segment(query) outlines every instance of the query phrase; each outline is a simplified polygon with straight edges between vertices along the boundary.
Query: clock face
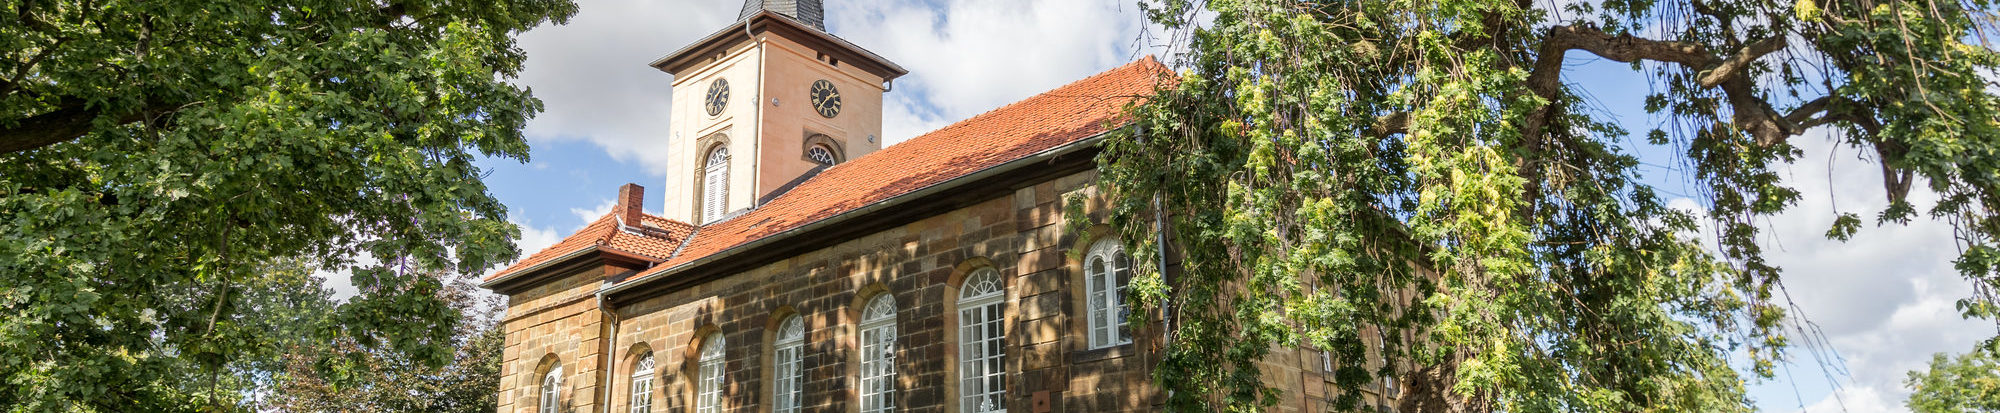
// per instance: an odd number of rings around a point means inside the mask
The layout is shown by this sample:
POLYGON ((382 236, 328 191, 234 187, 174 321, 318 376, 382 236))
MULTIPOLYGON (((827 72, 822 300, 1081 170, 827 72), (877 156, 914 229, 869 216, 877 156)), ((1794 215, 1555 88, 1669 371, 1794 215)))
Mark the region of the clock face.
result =
POLYGON ((842 106, 840 94, 832 83, 826 80, 818 80, 813 83, 809 91, 810 102, 815 110, 823 117, 832 118, 838 115, 842 106))
POLYGON ((726 79, 717 79, 711 83, 706 95, 705 104, 707 113, 711 116, 718 115, 727 105, 730 93, 728 84, 726 79))

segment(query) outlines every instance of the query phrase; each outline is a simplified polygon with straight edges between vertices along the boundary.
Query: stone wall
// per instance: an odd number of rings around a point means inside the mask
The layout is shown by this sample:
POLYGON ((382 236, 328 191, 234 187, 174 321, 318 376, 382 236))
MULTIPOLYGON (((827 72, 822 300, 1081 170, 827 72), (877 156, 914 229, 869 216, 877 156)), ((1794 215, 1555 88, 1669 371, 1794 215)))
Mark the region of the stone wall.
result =
POLYGON ((507 317, 503 324, 506 336, 502 357, 499 412, 535 411, 539 382, 552 365, 563 367, 563 399, 569 411, 584 412, 597 411, 594 396, 601 375, 597 374, 603 334, 602 312, 598 311, 595 293, 604 267, 588 267, 510 296, 507 317))
MULTIPOLYGON (((646 352, 656 359, 653 412, 693 411, 695 370, 702 338, 714 332, 726 341, 726 412, 768 412, 771 346, 778 321, 799 314, 806 325, 804 408, 815 413, 859 411, 857 340, 861 306, 877 294, 890 294, 897 304, 896 385, 898 412, 958 412, 956 301, 960 281, 973 270, 991 266, 1007 280, 1008 412, 1153 412, 1163 399, 1146 368, 1158 360, 1160 329, 1134 328, 1134 343, 1089 350, 1084 304, 1082 250, 1110 232, 1102 226, 1072 232, 1064 219, 1064 203, 1073 193, 1101 223, 1101 199, 1095 199, 1089 171, 1018 189, 1003 196, 775 262, 704 284, 620 305, 609 315, 597 311, 593 293, 604 272, 588 271, 513 295, 510 305, 500 412, 534 412, 537 387, 545 360, 556 359, 565 365, 568 412, 599 412, 597 386, 604 360, 614 360, 609 411, 628 411, 632 366, 646 352)), ((1323 411, 1325 384, 1316 353, 1281 348, 1276 357, 1266 361, 1268 378, 1287 389, 1287 401, 1278 411, 1323 411)))

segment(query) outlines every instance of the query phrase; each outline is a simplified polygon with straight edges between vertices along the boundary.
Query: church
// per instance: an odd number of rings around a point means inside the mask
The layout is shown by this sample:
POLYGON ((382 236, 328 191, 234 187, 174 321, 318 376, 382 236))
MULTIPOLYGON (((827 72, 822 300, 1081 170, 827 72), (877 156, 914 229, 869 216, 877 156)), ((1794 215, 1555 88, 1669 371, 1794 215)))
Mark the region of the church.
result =
MULTIPOLYGON (((618 189, 615 209, 572 235, 488 277, 480 285, 508 298, 498 411, 543 413, 1040 412, 1132 412, 1157 410, 1164 397, 1149 374, 1165 338, 1156 323, 1128 325, 1130 306, 1124 294, 1133 260, 1171 258, 1130 256, 1106 226, 1074 229, 1066 222, 1073 201, 1100 223, 1102 199, 1093 195, 1094 161, 1100 139, 1120 125, 1124 108, 1174 80, 1173 72, 1150 56, 893 145, 881 144, 883 98, 906 69, 826 31, 820 0, 747 0, 737 21, 650 64, 673 78, 670 130, 660 138, 671 154, 659 217, 645 213, 646 189, 630 183, 618 189)), ((1266 380, 1287 392, 1279 411, 1324 411, 1331 378, 1317 353, 1283 348, 1264 362, 1266 380)))

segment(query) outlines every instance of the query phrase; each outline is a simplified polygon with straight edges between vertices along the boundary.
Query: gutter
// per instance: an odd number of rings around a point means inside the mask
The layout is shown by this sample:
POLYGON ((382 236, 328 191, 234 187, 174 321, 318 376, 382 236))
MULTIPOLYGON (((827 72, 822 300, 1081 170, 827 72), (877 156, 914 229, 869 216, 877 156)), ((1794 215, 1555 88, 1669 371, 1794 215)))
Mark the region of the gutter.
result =
POLYGON ((878 211, 899 206, 908 202, 989 177, 1053 159, 1060 156, 1093 147, 1112 130, 1108 130, 1069 144, 1047 149, 1029 156, 928 186, 879 202, 743 244, 665 270, 600 289, 600 294, 606 295, 623 291, 694 268, 722 260, 765 245, 787 240, 798 234, 836 225, 878 211))
MULTIPOLYGON (((495 285, 521 277, 567 261, 592 252, 599 252, 632 260, 646 262, 648 268, 666 261, 668 259, 660 259, 615 248, 606 247, 601 244, 593 244, 582 249, 556 257, 506 275, 502 277, 483 282, 478 287, 492 290, 495 285)), ((691 231, 687 239, 691 239, 696 231, 691 231)), ((686 239, 681 245, 685 246, 686 239)))

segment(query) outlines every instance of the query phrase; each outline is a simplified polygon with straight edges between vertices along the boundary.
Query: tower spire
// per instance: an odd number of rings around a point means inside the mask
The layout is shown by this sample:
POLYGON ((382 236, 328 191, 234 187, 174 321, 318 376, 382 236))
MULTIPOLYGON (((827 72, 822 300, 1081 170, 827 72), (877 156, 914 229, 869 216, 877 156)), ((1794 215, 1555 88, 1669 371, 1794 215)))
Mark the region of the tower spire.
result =
POLYGON ((824 21, 824 10, 821 0, 746 0, 739 16, 739 20, 747 19, 762 10, 768 10, 772 12, 798 21, 821 31, 825 31, 824 21))

